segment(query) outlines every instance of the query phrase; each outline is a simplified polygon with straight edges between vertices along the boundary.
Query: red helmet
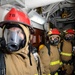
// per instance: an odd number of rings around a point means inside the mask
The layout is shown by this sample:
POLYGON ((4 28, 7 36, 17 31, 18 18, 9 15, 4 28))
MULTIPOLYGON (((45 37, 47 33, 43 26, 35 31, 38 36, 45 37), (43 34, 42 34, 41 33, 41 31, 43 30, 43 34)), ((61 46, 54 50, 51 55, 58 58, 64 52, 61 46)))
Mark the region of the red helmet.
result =
POLYGON ((70 33, 68 34, 74 34, 75 33, 73 29, 69 29, 65 31, 66 34, 70 33))
POLYGON ((25 25, 30 26, 30 20, 28 16, 27 17, 27 13, 26 15, 25 13, 14 8, 13 8, 5 15, 4 20, 5 21, 1 22, 1 26, 3 26, 3 24, 9 22, 13 22, 20 23, 25 25))
POLYGON ((58 29, 54 28, 48 32, 48 35, 60 35, 60 33, 58 29))

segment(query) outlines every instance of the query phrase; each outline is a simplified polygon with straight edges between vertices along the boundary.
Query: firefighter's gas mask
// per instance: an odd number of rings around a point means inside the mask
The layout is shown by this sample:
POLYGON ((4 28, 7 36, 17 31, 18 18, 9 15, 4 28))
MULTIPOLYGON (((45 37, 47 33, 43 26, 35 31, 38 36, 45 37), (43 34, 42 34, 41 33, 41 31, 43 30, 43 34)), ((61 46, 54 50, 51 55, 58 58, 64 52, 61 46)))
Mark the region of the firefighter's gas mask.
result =
POLYGON ((4 35, 3 36, 5 40, 7 50, 10 52, 16 51, 23 47, 24 46, 26 42, 25 43, 26 40, 24 35, 21 29, 19 28, 13 29, 16 27, 13 27, 9 29, 5 29, 4 31, 4 35))
POLYGON ((49 41, 51 45, 56 46, 59 44, 60 40, 60 36, 58 35, 52 35, 50 36, 49 37, 49 41))
POLYGON ((66 41, 72 41, 74 38, 74 34, 66 34, 64 38, 65 38, 66 41))

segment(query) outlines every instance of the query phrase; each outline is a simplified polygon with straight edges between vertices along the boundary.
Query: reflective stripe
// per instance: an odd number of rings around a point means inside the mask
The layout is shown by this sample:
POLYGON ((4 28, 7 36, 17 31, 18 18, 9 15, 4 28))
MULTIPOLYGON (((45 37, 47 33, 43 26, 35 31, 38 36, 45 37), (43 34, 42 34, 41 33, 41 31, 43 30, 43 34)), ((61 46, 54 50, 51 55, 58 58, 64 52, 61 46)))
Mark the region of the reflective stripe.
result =
POLYGON ((39 74, 35 74, 33 75, 37 75, 39 74))
MULTIPOLYGON (((57 71, 54 75, 58 75, 57 71)), ((42 74, 42 75, 46 75, 46 74, 42 74)), ((48 75, 52 75, 50 74, 48 74, 48 75)))
POLYGON ((60 62, 60 66, 61 65, 64 63, 60 62))
MULTIPOLYGON (((43 74, 41 75, 45 75, 47 74, 43 74)), ((46 75, 50 75, 52 74, 48 74, 46 75)))
POLYGON ((68 56, 72 56, 72 53, 67 53, 61 52, 62 55, 68 56))
MULTIPOLYGON (((42 74, 42 75, 46 75, 46 74, 42 74)), ((48 74, 48 75, 52 75, 50 74, 48 74)))
MULTIPOLYGON (((41 75, 45 75, 47 74, 43 74, 41 75)), ((50 75, 52 74, 48 74, 46 75, 50 75)))
POLYGON ((58 75, 57 71, 54 75, 58 75))
POLYGON ((50 62, 50 65, 53 65, 60 64, 60 61, 58 60, 56 61, 50 62))
MULTIPOLYGON (((53 75, 58 75, 58 72, 57 72, 53 75)), ((47 74, 50 75, 52 74, 47 74)))
POLYGON ((52 74, 47 74, 50 75, 52 74))

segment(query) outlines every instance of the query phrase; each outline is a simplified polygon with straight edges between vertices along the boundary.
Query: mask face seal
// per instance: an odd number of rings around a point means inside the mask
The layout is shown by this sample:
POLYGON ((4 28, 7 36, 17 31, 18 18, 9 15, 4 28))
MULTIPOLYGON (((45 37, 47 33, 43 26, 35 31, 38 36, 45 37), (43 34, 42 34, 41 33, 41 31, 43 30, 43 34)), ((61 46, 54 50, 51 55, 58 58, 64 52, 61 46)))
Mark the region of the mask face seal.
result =
POLYGON ((66 41, 70 41, 70 43, 73 39, 74 41, 74 35, 72 34, 66 34, 64 38, 66 41))
POLYGON ((3 36, 5 40, 7 50, 10 52, 18 51, 19 49, 23 47, 24 44, 25 46, 26 41, 25 43, 26 39, 23 39, 19 36, 17 31, 12 31, 8 29, 5 29, 4 31, 4 35, 3 36))
POLYGON ((60 37, 49 36, 49 43, 54 46, 57 46, 58 45, 60 41, 60 37))
POLYGON ((55 40, 50 40, 50 44, 56 46, 59 44, 59 40, 53 39, 55 40))

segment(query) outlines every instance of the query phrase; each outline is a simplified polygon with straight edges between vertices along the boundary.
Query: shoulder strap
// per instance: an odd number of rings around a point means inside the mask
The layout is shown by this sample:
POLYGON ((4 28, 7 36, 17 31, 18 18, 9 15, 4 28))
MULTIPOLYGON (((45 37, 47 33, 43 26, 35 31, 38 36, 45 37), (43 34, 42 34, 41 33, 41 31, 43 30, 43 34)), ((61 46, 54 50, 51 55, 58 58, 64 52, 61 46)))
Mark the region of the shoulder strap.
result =
POLYGON ((0 75, 6 75, 6 69, 5 62, 4 55, 1 51, 0 54, 0 75))
POLYGON ((47 42, 45 45, 48 49, 48 53, 50 57, 50 46, 47 42))
POLYGON ((73 42, 71 42, 72 46, 72 52, 73 50, 73 42))
POLYGON ((63 42, 61 42, 60 47, 61 52, 62 52, 63 42))
POLYGON ((29 58, 31 67, 32 66, 31 55, 30 55, 32 51, 32 47, 30 43, 29 44, 29 52, 28 54, 29 58))

